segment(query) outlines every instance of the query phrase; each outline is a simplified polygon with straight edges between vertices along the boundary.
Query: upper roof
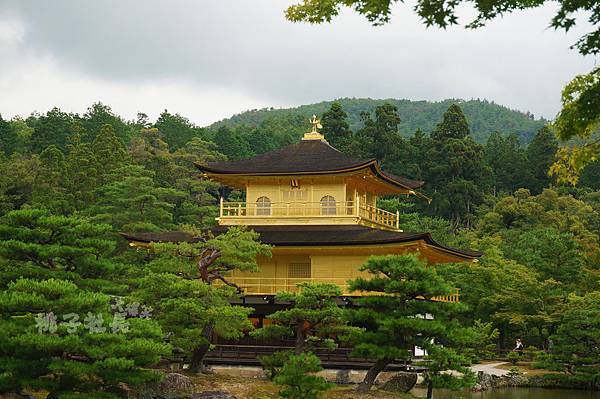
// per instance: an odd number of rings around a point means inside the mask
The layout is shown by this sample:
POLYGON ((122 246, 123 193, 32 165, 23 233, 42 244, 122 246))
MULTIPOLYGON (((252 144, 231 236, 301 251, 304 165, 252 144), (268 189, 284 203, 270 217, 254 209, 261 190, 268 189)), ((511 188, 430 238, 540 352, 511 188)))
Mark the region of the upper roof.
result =
MULTIPOLYGON (((338 225, 334 226, 322 225, 296 225, 292 226, 273 225, 269 226, 248 226, 259 234, 261 242, 278 247, 301 246, 331 246, 378 245, 414 242, 421 240, 433 247, 446 253, 462 259, 472 259, 480 257, 481 253, 474 251, 464 250, 447 247, 435 241, 430 233, 404 232, 384 230, 357 225, 338 225)), ((150 233, 122 234, 123 237, 130 241, 146 243, 153 242, 197 242, 203 239, 184 232, 150 233)), ((215 235, 223 234, 230 227, 224 226, 218 226, 208 230, 215 235)))
POLYGON ((383 172, 375 159, 363 160, 350 157, 342 153, 328 144, 325 140, 303 140, 298 143, 260 155, 234 161, 214 162, 205 164, 195 163, 202 172, 225 175, 247 175, 258 176, 333 174, 354 171, 368 168, 377 176, 388 183, 406 189, 415 189, 421 187, 425 182, 417 181, 383 172))

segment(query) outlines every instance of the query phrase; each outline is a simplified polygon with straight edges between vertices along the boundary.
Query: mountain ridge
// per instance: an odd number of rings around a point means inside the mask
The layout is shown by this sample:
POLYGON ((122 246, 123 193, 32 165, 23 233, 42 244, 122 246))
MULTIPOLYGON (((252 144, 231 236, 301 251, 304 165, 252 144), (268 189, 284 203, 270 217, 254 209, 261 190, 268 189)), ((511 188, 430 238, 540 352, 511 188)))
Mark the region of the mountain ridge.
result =
POLYGON ((476 99, 467 100, 457 99, 448 99, 439 101, 413 100, 403 99, 342 98, 292 107, 280 108, 270 107, 245 111, 216 122, 208 126, 211 131, 222 126, 233 127, 244 125, 254 127, 259 127, 268 131, 278 126, 283 127, 287 123, 292 132, 287 132, 295 136, 301 135, 308 125, 307 119, 313 114, 320 116, 330 107, 333 102, 339 102, 348 115, 348 123, 353 131, 359 130, 362 125, 360 118, 361 112, 373 112, 376 107, 385 103, 392 103, 398 107, 398 113, 401 119, 399 130, 404 137, 412 136, 418 128, 429 134, 442 118, 443 114, 451 104, 456 103, 462 108, 471 129, 471 134, 475 140, 481 143, 485 142, 490 134, 497 131, 503 134, 516 134, 522 144, 528 144, 539 129, 549 122, 543 118, 536 119, 533 114, 509 108, 491 101, 476 99))

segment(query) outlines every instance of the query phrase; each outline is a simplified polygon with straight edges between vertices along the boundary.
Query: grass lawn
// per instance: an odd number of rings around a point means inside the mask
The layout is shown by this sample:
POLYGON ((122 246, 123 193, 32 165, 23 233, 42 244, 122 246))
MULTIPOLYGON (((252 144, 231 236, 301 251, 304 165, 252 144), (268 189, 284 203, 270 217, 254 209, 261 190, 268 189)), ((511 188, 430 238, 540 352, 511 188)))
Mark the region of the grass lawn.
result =
MULTIPOLYGON (((532 362, 524 361, 519 361, 516 365, 525 375, 530 376, 540 376, 550 374, 562 374, 561 372, 550 370, 544 369, 540 369, 532 368, 532 362)), ((514 366, 509 362, 497 366, 497 368, 508 370, 514 366)))

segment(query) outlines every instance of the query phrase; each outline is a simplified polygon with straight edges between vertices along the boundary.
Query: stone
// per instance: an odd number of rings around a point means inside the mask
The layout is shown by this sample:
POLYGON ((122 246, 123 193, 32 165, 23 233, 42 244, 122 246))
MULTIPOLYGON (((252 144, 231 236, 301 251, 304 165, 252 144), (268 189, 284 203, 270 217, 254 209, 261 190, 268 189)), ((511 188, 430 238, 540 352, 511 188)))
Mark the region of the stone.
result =
POLYGON ((228 392, 224 391, 204 391, 206 392, 196 393, 191 396, 192 399, 237 399, 236 397, 228 392))
POLYGON ((338 370, 336 374, 335 383, 339 385, 347 385, 351 383, 350 374, 350 370, 338 370))
POLYGON ((414 387, 417 382, 417 374, 408 372, 399 372, 394 375, 380 387, 380 389, 391 392, 407 393, 409 391, 414 387))

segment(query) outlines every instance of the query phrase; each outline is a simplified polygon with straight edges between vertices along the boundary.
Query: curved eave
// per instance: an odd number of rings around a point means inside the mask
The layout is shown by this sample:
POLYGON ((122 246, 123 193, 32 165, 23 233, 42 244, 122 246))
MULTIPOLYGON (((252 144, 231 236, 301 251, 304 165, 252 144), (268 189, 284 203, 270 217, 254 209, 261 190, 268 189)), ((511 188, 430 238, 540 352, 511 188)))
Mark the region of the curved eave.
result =
MULTIPOLYGON (((309 232, 303 233, 296 237, 284 237, 276 232, 268 233, 274 227, 252 226, 261 236, 263 242, 277 248, 326 248, 343 247, 356 248, 360 247, 367 248, 378 248, 422 242, 424 247, 444 255, 449 260, 445 262, 475 261, 482 256, 481 252, 461 250, 444 246, 433 239, 430 233, 405 233, 401 235, 363 239, 345 239, 337 235, 333 240, 331 235, 322 239, 318 236, 318 232, 309 232)), ((135 234, 119 233, 133 244, 140 244, 144 246, 153 242, 197 242, 202 239, 185 232, 165 232, 161 233, 141 233, 135 234)), ((227 231, 227 227, 219 226, 208 230, 216 236, 227 231)), ((281 229, 282 225, 276 228, 281 229)))
POLYGON ((423 196, 413 190, 423 186, 424 181, 414 181, 415 184, 409 185, 393 178, 384 173, 376 159, 372 159, 351 167, 330 170, 308 171, 278 172, 244 172, 224 170, 210 167, 196 162, 195 165, 199 170, 207 176, 217 178, 221 177, 228 178, 261 177, 303 176, 330 175, 342 174, 356 172, 364 169, 368 169, 379 179, 383 182, 396 188, 400 188, 401 190, 423 196))
POLYGON ((350 167, 327 170, 308 171, 264 172, 247 172, 231 170, 226 170, 215 168, 196 162, 194 163, 197 168, 204 173, 209 174, 236 177, 261 176, 279 176, 302 175, 338 174, 355 171, 369 167, 372 163, 377 163, 375 159, 371 159, 361 163, 359 163, 350 167))

